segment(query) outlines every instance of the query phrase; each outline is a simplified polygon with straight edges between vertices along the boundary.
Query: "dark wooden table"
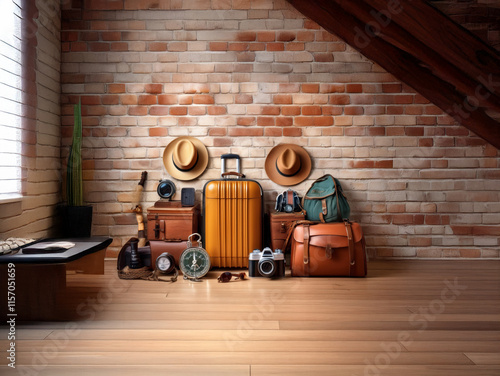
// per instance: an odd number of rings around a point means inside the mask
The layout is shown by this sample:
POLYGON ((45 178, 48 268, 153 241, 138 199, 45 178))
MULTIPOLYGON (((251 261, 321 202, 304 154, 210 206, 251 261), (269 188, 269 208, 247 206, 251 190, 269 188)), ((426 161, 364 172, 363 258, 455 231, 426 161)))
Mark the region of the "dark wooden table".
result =
POLYGON ((113 239, 106 237, 91 237, 89 238, 67 239, 43 239, 25 246, 15 253, 0 256, 0 311, 1 317, 15 317, 17 321, 36 320, 49 320, 55 317, 59 309, 59 305, 63 303, 66 290, 66 274, 68 270, 87 273, 104 274, 104 252, 113 239), (48 250, 34 249, 33 244, 54 243, 59 241, 69 241, 76 245, 66 250, 48 250))

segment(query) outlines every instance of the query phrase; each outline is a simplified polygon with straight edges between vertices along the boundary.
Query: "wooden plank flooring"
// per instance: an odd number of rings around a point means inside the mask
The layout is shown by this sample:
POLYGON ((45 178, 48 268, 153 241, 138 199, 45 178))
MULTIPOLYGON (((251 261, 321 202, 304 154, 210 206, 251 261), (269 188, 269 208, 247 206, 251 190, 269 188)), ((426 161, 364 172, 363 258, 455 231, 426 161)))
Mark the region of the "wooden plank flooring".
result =
MULTIPOLYGON (((500 261, 458 261, 385 261, 369 262, 369 277, 361 279, 335 278, 287 278, 279 280, 259 278, 220 284, 216 279, 220 271, 212 271, 202 283, 194 283, 180 279, 175 283, 121 280, 116 277, 115 262, 107 261, 105 276, 68 275, 68 296, 55 321, 16 323, 16 370, 9 368, 5 355, 0 358, 0 375, 87 375, 92 376, 109 375, 132 376, 143 375, 285 376, 308 375, 331 376, 378 375, 473 376, 500 375, 500 261)), ((7 326, 0 328, 0 349, 4 355, 9 346, 7 326)))

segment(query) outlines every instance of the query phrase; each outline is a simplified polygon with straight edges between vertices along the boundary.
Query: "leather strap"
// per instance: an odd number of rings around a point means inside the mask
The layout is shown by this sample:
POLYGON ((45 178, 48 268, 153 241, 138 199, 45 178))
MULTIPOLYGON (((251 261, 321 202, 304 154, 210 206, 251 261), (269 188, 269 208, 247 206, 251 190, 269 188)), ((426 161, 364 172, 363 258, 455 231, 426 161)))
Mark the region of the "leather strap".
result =
POLYGON ((322 199, 321 201, 322 209, 320 213, 319 212, 319 217, 321 221, 321 222, 326 223, 324 216, 328 213, 326 199, 322 199))
POLYGON ((285 252, 287 249, 294 231, 295 227, 302 224, 313 224, 318 223, 320 222, 305 220, 296 220, 298 221, 293 221, 290 225, 288 229, 287 235, 284 243, 282 251, 285 252))
POLYGON ((348 220, 344 221, 344 222, 346 229, 348 241, 349 255, 349 276, 353 275, 354 273, 355 264, 354 241, 352 229, 351 224, 348 220))
POLYGON ((287 235, 282 247, 283 247, 282 251, 285 253, 289 245, 290 240, 294 230, 297 225, 297 221, 294 221, 294 222, 290 224, 287 235))
POLYGON ((161 220, 159 221, 160 223, 160 229, 161 237, 158 239, 164 240, 166 238, 165 229, 165 220, 161 220))
POLYGON ((177 281, 179 273, 177 269, 177 268, 174 267, 174 275, 167 279, 161 278, 160 276, 161 274, 158 269, 155 269, 152 275, 149 276, 148 279, 149 280, 157 281, 168 282, 172 283, 177 281))
POLYGON ((304 269, 304 274, 305 276, 309 276, 310 262, 309 250, 310 230, 309 224, 305 224, 303 225, 304 233, 303 255, 304 269))
POLYGON ((286 222, 281 222, 280 227, 280 233, 287 233, 287 229, 286 222))
POLYGON ((158 214, 156 214, 155 217, 154 235, 155 240, 156 239, 159 239, 160 235, 160 227, 158 219, 158 214))
POLYGON ((327 244, 326 248, 325 249, 325 254, 327 259, 332 259, 333 255, 333 251, 330 244, 327 244))

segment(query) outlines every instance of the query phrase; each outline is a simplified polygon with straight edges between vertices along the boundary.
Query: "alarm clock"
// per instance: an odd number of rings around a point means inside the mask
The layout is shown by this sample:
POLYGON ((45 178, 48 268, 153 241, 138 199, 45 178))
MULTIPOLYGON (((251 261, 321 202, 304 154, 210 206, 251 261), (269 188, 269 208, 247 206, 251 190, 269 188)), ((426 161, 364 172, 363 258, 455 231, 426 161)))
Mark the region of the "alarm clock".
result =
POLYGON ((170 274, 175 268, 175 261, 174 256, 168 253, 169 252, 165 252, 163 253, 157 257, 156 262, 156 269, 160 272, 164 274, 170 274))
POLYGON ((199 279, 207 274, 210 269, 210 257, 206 250, 202 248, 201 235, 197 233, 190 235, 188 238, 187 247, 180 256, 179 262, 179 266, 184 276, 184 279, 188 279, 197 282, 202 281, 199 279), (198 245, 197 247, 193 247, 193 243, 191 239, 196 236, 197 237, 196 241, 198 245))

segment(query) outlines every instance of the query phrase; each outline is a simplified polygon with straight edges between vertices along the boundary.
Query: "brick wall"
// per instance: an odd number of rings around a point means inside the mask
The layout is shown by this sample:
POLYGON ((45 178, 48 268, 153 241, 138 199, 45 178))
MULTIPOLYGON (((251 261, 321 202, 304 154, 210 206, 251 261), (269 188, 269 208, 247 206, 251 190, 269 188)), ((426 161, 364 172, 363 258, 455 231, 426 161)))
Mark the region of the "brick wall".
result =
POLYGON ((352 218, 362 223, 370 255, 380 257, 494 257, 499 258, 500 210, 499 195, 500 171, 498 150, 472 134, 418 94, 334 36, 300 14, 284 1, 258 0, 88 0, 63 4, 62 23, 62 114, 63 156, 67 155, 72 123, 72 103, 83 100, 85 200, 94 206, 94 234, 113 236, 114 241, 108 255, 113 255, 128 238, 136 235, 135 215, 129 213, 131 196, 143 170, 150 172, 142 205, 149 207, 158 199, 156 192, 158 180, 168 177, 161 160, 163 150, 174 138, 184 135, 196 136, 206 144, 211 157, 207 171, 198 179, 190 182, 175 181, 178 191, 183 187, 195 187, 199 198, 205 181, 219 177, 220 155, 227 152, 241 154, 246 177, 257 179, 265 190, 266 207, 270 208, 277 193, 285 189, 268 180, 263 169, 266 153, 278 143, 294 143, 304 146, 313 159, 313 170, 308 180, 293 188, 302 194, 314 179, 328 172, 340 179, 351 204, 352 218))
POLYGON ((0 204, 0 234, 2 239, 9 237, 40 237, 51 236, 55 218, 56 206, 60 201, 61 174, 60 151, 61 138, 60 133, 60 58, 61 51, 60 36, 60 9, 59 0, 37 0, 38 16, 35 9, 30 9, 34 3, 30 1, 23 1, 23 14, 28 17, 23 31, 26 42, 23 52, 23 73, 25 80, 23 87, 25 96, 23 126, 23 179, 22 186, 23 200, 0 204))

